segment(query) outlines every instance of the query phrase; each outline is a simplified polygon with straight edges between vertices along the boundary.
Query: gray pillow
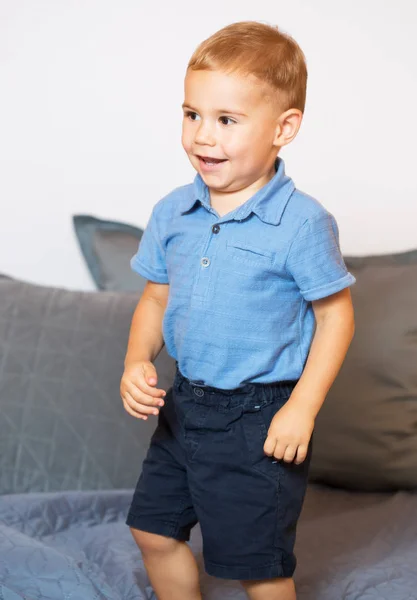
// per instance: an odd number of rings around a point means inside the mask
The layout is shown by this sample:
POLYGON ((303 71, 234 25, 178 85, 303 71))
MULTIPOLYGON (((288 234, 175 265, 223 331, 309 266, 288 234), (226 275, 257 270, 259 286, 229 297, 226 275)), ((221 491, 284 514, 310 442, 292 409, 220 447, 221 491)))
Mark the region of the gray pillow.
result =
POLYGON ((357 280, 351 291, 355 311, 356 331, 344 363, 317 417, 310 476, 311 480, 345 488, 379 491, 402 489, 417 489, 417 249, 407 252, 376 256, 344 257, 345 263, 357 280))
MULTIPOLYGON (((145 421, 134 418, 124 409, 119 390, 131 319, 139 298, 138 293, 96 292, 81 292, 41 286, 0 277, 0 494, 37 491, 84 490, 134 487, 156 422, 156 416, 145 421)), ((175 372, 175 361, 165 352, 165 345, 155 362, 159 378, 158 386, 166 390, 172 383, 175 372)))
POLYGON ((73 224, 80 248, 90 273, 98 289, 103 290, 126 291, 137 291, 142 293, 146 283, 146 279, 131 270, 130 263, 131 258, 137 251, 139 243, 143 233, 142 229, 126 223, 104 220, 88 215, 73 215, 73 224))

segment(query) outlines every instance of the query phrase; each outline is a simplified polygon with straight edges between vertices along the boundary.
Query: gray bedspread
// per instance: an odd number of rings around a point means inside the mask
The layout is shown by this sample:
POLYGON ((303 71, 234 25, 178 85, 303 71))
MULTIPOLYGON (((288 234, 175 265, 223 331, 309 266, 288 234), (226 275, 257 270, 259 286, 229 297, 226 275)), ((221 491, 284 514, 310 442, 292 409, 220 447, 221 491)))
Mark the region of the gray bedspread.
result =
MULTIPOLYGON (((113 490, 109 491, 32 493, 0 496, 0 600, 54 600, 58 599, 73 600, 155 600, 141 560, 139 551, 124 520, 134 490, 113 490)), ((297 600, 417 600, 417 493, 407 492, 372 494, 349 492, 310 484, 298 529, 296 548, 298 563, 295 578, 298 593, 297 600)), ((244 600, 246 596, 238 582, 215 579, 205 574, 202 565, 200 532, 198 526, 193 531, 190 544, 201 568, 201 583, 205 600, 244 600)))

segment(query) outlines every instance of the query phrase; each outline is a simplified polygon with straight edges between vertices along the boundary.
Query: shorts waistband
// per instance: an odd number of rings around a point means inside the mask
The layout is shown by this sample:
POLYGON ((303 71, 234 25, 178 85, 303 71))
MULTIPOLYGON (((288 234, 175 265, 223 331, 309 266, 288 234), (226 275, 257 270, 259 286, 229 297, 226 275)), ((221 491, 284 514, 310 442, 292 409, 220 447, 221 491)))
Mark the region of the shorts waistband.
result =
POLYGON ((268 383, 254 382, 247 383, 240 387, 232 389, 224 389, 211 386, 189 379, 182 374, 180 370, 176 361, 176 369, 175 380, 177 384, 184 383, 201 399, 205 396, 215 396, 226 397, 243 395, 249 398, 253 396, 255 404, 264 396, 265 400, 275 398, 285 398, 290 396, 298 380, 285 380, 268 383))

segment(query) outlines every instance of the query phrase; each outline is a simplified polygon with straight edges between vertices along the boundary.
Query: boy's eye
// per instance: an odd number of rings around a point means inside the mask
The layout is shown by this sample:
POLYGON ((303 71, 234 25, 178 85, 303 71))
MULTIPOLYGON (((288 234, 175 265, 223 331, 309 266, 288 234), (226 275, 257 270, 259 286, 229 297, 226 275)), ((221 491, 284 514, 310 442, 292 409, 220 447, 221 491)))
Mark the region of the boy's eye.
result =
MULTIPOLYGON (((192 115, 196 115, 196 113, 191 111, 186 111, 185 114, 186 117, 188 118, 192 116, 192 115)), ((193 120, 195 119, 190 119, 193 120)))
MULTIPOLYGON (((220 117, 220 119, 227 120, 231 122, 231 123, 235 123, 235 121, 228 117, 224 116, 220 117)), ((226 126, 226 123, 222 123, 225 124, 226 126)))
MULTIPOLYGON (((188 118, 190 118, 192 121, 197 120, 191 117, 195 116, 199 116, 193 111, 186 111, 185 113, 185 117, 188 118)), ((223 116, 222 116, 218 119, 225 121, 223 120, 230 121, 231 123, 235 123, 235 121, 229 117, 223 116)), ((228 124, 223 122, 224 126, 228 124)))

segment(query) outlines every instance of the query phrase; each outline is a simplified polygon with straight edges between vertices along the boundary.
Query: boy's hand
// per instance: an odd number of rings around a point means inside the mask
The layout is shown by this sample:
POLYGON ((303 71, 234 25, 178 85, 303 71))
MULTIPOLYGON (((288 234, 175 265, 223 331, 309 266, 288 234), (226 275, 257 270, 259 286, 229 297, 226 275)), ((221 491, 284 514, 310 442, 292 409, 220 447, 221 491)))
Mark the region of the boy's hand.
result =
POLYGON ((140 361, 126 366, 120 384, 120 392, 124 407, 128 413, 135 417, 147 420, 149 414, 159 415, 159 410, 158 406, 163 406, 165 402, 161 399, 167 394, 164 390, 155 388, 157 381, 157 375, 155 367, 151 361, 140 361))
POLYGON ((286 403, 274 416, 271 422, 266 440, 263 448, 265 453, 278 459, 284 459, 285 462, 292 462, 296 457, 295 464, 301 464, 306 458, 309 443, 314 427, 315 420, 309 412, 300 408, 300 404, 290 402, 290 398, 286 403))

